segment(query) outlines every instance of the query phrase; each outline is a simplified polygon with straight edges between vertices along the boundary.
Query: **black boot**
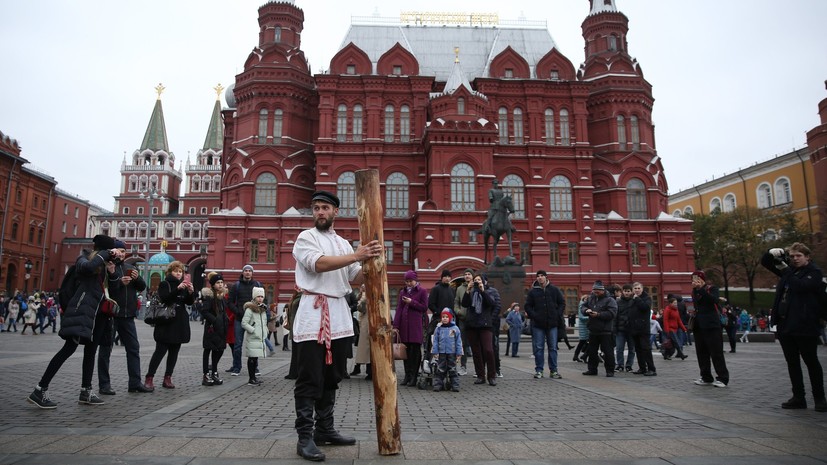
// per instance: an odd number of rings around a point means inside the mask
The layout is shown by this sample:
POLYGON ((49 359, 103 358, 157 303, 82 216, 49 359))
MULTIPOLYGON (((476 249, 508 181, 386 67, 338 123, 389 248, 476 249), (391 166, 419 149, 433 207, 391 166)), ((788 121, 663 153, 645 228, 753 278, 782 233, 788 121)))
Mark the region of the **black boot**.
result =
POLYGON ((365 380, 368 381, 372 380, 372 367, 370 363, 366 364, 366 372, 365 370, 366 375, 365 380))
POLYGON ((306 460, 315 461, 325 461, 325 456, 318 448, 313 438, 313 427, 314 423, 313 416, 315 399, 302 397, 295 397, 296 420, 295 425, 298 435, 297 454, 306 460))
POLYGON ((327 390, 323 392, 321 399, 315 400, 315 430, 313 436, 314 441, 319 444, 342 445, 356 445, 356 440, 352 437, 342 436, 334 427, 334 422, 335 390, 327 390))
POLYGON ((361 365, 357 363, 358 364, 355 364, 353 369, 350 373, 350 376, 355 376, 361 374, 361 365))

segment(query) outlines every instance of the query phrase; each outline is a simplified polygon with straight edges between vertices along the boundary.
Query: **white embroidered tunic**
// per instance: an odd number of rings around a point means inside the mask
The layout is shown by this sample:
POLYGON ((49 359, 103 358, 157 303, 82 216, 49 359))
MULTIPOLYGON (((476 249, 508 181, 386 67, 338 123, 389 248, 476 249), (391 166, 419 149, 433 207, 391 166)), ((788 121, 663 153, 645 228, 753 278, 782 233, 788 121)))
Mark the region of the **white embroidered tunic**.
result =
POLYGON ((300 233, 293 247, 293 255, 297 263, 295 273, 296 285, 305 291, 301 298, 293 326, 293 341, 298 342, 318 339, 321 326, 321 310, 313 307, 318 293, 327 296, 330 316, 331 340, 354 336, 351 311, 345 297, 352 291, 350 281, 354 280, 361 271, 361 264, 357 262, 336 270, 325 272, 316 272, 316 262, 323 256, 343 256, 353 252, 353 247, 344 239, 337 235, 333 229, 323 232, 314 227, 300 233))

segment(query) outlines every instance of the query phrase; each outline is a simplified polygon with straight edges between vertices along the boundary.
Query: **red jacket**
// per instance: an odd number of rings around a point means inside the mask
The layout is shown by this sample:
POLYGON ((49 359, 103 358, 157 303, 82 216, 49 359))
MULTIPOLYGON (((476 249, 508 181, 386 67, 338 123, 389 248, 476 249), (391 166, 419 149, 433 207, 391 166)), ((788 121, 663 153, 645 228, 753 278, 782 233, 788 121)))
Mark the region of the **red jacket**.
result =
POLYGON ((686 328, 680 318, 677 306, 668 305, 664 310, 663 317, 663 328, 664 332, 676 332, 678 328, 682 329, 686 332, 686 328))

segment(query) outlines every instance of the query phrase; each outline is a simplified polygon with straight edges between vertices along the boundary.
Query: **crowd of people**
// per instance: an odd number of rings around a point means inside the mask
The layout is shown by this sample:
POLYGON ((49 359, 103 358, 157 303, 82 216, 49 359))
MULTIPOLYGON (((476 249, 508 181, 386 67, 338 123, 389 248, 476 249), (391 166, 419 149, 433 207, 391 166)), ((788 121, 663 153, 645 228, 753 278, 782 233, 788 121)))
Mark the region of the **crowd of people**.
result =
MULTIPOLYGON (((166 358, 161 388, 175 389, 173 378, 181 345, 191 342, 191 321, 196 318, 203 323, 203 386, 222 385, 219 365, 226 347, 231 349, 230 375, 240 375, 245 356, 249 386, 261 386, 259 359, 273 355, 278 325, 289 331, 282 343, 285 351, 292 342, 290 371, 285 378, 295 380, 294 390, 298 455, 312 461, 325 460, 319 445, 352 445, 356 440, 335 430, 333 413, 340 381, 364 373, 370 381, 376 368, 371 362, 365 285, 356 293, 352 287, 363 282, 362 263, 383 254, 382 244, 375 240, 353 247, 332 229, 340 203, 335 194, 320 190, 312 195, 313 227, 300 233, 292 249, 296 262, 296 293, 278 318, 273 304, 267 304, 263 286, 253 278, 253 266, 245 265, 238 280, 228 285, 221 273, 209 272, 203 289, 196 291, 181 262, 170 263, 147 312, 153 326, 154 352, 142 378, 135 320, 141 306, 137 296, 148 287, 133 266, 124 263, 125 244, 104 234, 94 237, 92 250, 84 250, 74 266, 76 285, 61 309, 56 294, 15 295, 0 304, 0 329, 6 332, 31 329, 33 334, 58 331, 65 344, 52 358, 27 400, 43 409, 54 409, 58 405, 48 397, 49 384, 79 346, 84 346, 78 403, 92 405, 105 403, 93 389, 93 367, 98 366, 98 392, 102 395, 116 395, 109 376, 109 360, 116 335, 126 351, 129 393, 152 393, 155 389, 155 374, 166 358), (115 303, 112 313, 103 312, 102 301, 115 303), (348 359, 354 359, 354 370, 348 373, 348 359)), ((538 270, 524 300, 504 307, 500 294, 483 272, 466 269, 458 286, 447 269, 430 290, 422 286, 415 270, 407 271, 394 308, 393 327, 406 347, 402 385, 422 387, 421 376, 429 373, 433 391, 460 391, 460 377, 467 374, 467 358, 474 360, 473 383, 496 386, 501 376, 499 341, 502 328, 507 330, 506 356, 519 357, 521 338, 529 331, 536 379, 544 378, 562 379, 558 366, 558 342, 565 339, 567 318, 574 314, 581 333, 572 360, 586 363, 585 377, 598 375, 601 364, 607 378, 619 373, 658 376, 652 351, 660 349, 664 360, 689 358, 684 349, 693 344, 700 376, 694 384, 724 388, 731 382, 723 348, 725 332, 734 353, 737 330, 742 332, 741 342, 748 342, 750 330, 762 329, 763 314, 752 316, 745 310, 727 304, 701 270, 691 274, 692 308, 679 296, 669 294, 660 313, 640 281, 617 286, 595 281, 576 309, 567 309, 564 295, 544 270, 538 270)), ((810 250, 798 242, 787 249, 770 249, 761 263, 780 278, 770 317, 787 362, 794 397, 780 405, 786 409, 807 408, 801 361, 807 366, 816 410, 826 412, 822 370, 815 351, 823 331, 824 310, 820 306, 824 285, 821 272, 809 259, 810 250)))

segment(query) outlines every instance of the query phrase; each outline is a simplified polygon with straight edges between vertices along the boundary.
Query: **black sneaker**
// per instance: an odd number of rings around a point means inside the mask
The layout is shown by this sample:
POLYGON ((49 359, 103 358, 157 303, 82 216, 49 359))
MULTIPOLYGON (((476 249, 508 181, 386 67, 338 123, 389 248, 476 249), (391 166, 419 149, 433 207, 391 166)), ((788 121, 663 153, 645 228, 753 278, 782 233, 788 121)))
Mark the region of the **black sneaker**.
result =
POLYGON ((45 390, 37 389, 37 388, 27 397, 27 401, 36 405, 42 409, 55 409, 57 406, 57 404, 51 401, 48 396, 45 390))
POLYGON ((781 404, 782 409, 806 409, 807 407, 806 400, 799 398, 793 397, 786 401, 781 404))
POLYGON ((815 399, 815 401, 814 410, 818 412, 827 412, 827 399, 823 398, 819 398, 821 399, 815 399))
POLYGON ((105 402, 99 397, 90 389, 82 389, 80 393, 78 403, 89 405, 101 405, 105 402))
POLYGON ((247 384, 253 386, 257 386, 262 384, 263 383, 259 380, 255 378, 252 378, 251 380, 250 378, 247 384))

